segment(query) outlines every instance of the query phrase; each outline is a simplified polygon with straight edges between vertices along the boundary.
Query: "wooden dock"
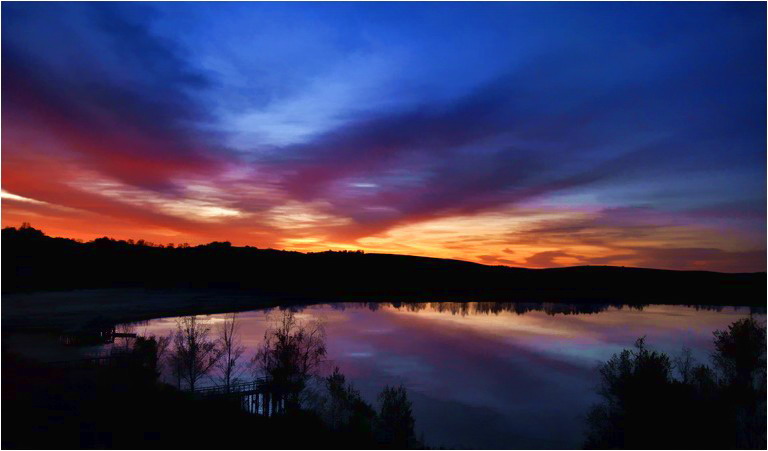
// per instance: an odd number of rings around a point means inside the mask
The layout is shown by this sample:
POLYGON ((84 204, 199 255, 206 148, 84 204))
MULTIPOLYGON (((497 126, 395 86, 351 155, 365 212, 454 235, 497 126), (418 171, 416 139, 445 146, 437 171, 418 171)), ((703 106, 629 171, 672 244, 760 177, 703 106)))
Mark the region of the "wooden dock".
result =
POLYGON ((285 406, 284 399, 271 392, 267 386, 264 379, 258 379, 252 382, 233 384, 228 387, 224 385, 205 387, 197 389, 193 392, 194 396, 201 398, 229 398, 238 399, 242 408, 249 413, 261 415, 269 417, 284 412, 285 406))

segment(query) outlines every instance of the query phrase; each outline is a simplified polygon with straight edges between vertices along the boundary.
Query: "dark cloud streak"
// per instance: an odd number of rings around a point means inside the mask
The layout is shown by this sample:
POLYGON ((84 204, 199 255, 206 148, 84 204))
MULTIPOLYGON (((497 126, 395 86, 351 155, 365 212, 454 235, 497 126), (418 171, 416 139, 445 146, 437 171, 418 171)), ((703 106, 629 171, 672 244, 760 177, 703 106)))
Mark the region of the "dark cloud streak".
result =
MULTIPOLYGON (((124 14, 120 5, 100 4, 62 4, 35 8, 28 5, 6 5, 4 9, 3 56, 4 129, 13 130, 21 120, 56 138, 66 151, 80 156, 84 164, 127 183, 149 189, 173 190, 171 179, 175 174, 187 172, 210 173, 223 156, 223 149, 215 144, 214 137, 200 131, 195 125, 208 119, 205 109, 190 97, 189 90, 204 88, 210 81, 201 73, 189 66, 175 48, 150 34, 146 25, 132 15, 124 14)), ((14 153, 13 133, 5 135, 8 152, 14 153)))

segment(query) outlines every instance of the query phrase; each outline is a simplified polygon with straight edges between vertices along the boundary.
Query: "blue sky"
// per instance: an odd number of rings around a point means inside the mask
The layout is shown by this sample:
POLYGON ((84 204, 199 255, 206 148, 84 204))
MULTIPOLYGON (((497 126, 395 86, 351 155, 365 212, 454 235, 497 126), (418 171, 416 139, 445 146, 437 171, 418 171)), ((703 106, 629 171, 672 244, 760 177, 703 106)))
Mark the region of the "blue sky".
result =
POLYGON ((245 3, 3 4, 3 154, 4 226, 30 217, 55 234, 89 239, 103 234, 177 242, 229 239, 236 243, 304 250, 346 248, 458 258, 494 264, 545 266, 600 263, 692 269, 765 270, 766 116, 765 5, 759 3, 245 3))

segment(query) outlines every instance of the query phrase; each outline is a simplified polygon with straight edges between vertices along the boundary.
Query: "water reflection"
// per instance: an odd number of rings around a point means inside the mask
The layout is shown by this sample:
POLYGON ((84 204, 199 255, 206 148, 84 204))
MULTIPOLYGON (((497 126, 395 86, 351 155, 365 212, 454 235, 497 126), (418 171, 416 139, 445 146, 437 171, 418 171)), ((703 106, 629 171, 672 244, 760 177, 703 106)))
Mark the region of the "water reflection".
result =
MULTIPOLYGON (((357 303, 347 302, 328 304, 331 308, 338 310, 366 308, 372 311, 376 311, 384 307, 389 307, 397 309, 404 309, 411 312, 417 312, 425 310, 431 310, 441 313, 450 313, 454 315, 461 315, 498 314, 506 312, 511 312, 521 315, 530 312, 543 312, 548 315, 591 314, 599 313, 612 308, 619 310, 625 309, 641 311, 652 304, 639 304, 627 305, 619 303, 588 303, 570 304, 566 303, 516 302, 364 302, 357 303)), ((692 308, 696 310, 720 312, 724 310, 745 311, 755 314, 765 314, 765 308, 757 307, 740 307, 713 305, 690 305, 680 304, 679 306, 692 308)), ((288 307, 297 311, 303 310, 306 306, 288 307)))
MULTIPOLYGON (((643 335, 655 349, 676 355, 684 345, 703 361, 711 350, 711 333, 750 313, 765 314, 744 308, 658 305, 628 306, 610 304, 496 303, 491 302, 449 303, 420 303, 345 303, 292 307, 298 318, 323 321, 327 333, 328 367, 339 366, 367 400, 373 401, 383 385, 405 384, 413 401, 417 432, 422 433, 430 446, 485 448, 576 448, 583 438, 583 415, 595 400, 596 366, 643 335)), ((269 311, 253 311, 240 314, 238 319, 247 358, 253 355, 268 326, 269 311)), ((175 318, 151 320, 133 328, 140 334, 168 335, 175 327, 175 318)), ((206 317, 213 323, 224 321, 224 314, 206 317)))

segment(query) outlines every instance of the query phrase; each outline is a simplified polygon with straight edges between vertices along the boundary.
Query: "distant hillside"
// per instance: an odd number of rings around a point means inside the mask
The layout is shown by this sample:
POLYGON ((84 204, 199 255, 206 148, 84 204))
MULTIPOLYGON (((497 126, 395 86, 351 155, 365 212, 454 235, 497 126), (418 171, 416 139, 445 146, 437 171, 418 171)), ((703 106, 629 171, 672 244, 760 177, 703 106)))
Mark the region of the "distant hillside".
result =
POLYGON ((165 247, 101 238, 84 244, 70 239, 48 237, 40 230, 27 227, 2 229, 2 292, 125 287, 245 290, 266 294, 278 294, 310 299, 357 299, 366 298, 424 300, 589 301, 742 305, 766 305, 766 273, 733 274, 612 267, 574 267, 537 270, 484 265, 462 261, 421 257, 355 252, 334 252, 306 253, 232 246, 227 241, 192 247, 165 247))

